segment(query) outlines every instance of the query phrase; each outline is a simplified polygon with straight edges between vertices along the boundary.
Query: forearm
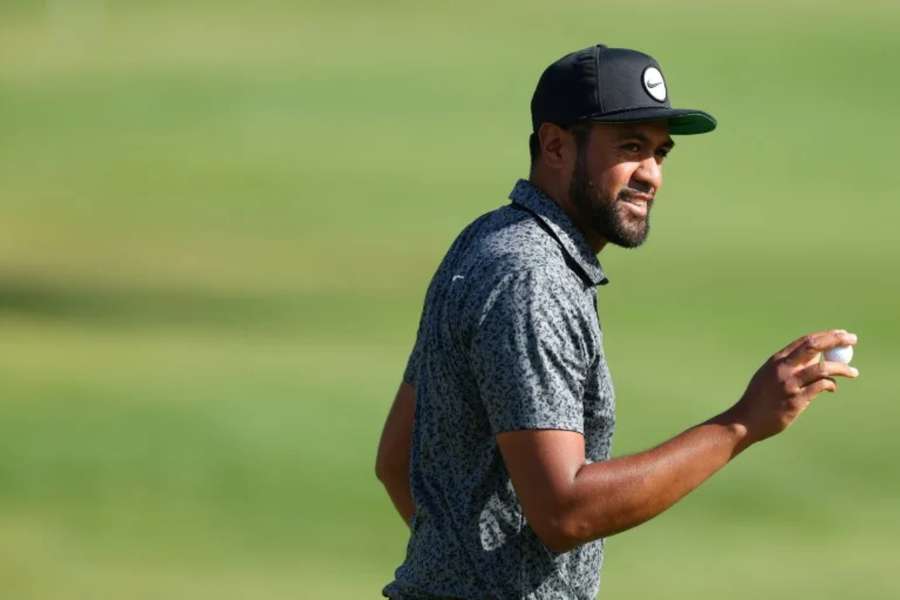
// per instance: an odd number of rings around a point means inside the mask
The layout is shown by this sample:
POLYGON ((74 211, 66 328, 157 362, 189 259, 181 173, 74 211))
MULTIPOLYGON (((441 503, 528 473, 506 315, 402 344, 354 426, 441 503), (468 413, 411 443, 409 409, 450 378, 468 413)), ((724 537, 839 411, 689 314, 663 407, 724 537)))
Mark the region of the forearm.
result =
POLYGON ((561 512, 566 540, 562 544, 572 546, 629 529, 652 518, 667 509, 710 477, 746 446, 746 429, 725 413, 688 430, 655 448, 637 454, 582 466, 575 474, 567 504, 561 512))
POLYGON ((725 412, 650 450, 634 455, 586 465, 584 436, 579 432, 560 429, 526 429, 500 432, 496 439, 526 517, 534 531, 550 549, 562 552, 594 539, 623 531, 650 519, 668 508, 703 482, 746 447, 783 431, 805 410, 820 392, 836 390, 835 376, 858 377, 858 371, 843 363, 819 360, 821 352, 843 345, 855 345, 857 337, 842 330, 828 330, 799 338, 772 356, 757 370, 740 400, 725 412))

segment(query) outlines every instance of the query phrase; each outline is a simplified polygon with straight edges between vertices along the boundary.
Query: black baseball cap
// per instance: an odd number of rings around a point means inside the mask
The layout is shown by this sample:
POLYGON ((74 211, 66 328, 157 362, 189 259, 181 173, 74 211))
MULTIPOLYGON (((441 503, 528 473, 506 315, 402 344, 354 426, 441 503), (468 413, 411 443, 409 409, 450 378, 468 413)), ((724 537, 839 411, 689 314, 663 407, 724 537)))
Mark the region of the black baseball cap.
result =
POLYGON ((611 48, 599 44, 567 54, 546 68, 540 78, 531 101, 533 132, 537 132, 542 123, 549 122, 565 127, 580 121, 619 123, 666 120, 671 134, 698 134, 712 131, 717 125, 715 118, 701 110, 672 108, 669 100, 667 85, 658 62, 649 55, 631 49, 611 48))

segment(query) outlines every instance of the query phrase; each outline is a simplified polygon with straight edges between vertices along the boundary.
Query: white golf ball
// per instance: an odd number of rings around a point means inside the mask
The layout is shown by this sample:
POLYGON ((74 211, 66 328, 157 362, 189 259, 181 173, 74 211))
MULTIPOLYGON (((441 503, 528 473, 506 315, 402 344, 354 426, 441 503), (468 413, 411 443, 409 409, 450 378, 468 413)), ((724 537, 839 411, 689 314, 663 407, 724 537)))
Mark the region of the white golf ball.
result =
POLYGON ((841 346, 829 350, 824 353, 824 361, 837 362, 849 364, 853 356, 853 346, 841 346))

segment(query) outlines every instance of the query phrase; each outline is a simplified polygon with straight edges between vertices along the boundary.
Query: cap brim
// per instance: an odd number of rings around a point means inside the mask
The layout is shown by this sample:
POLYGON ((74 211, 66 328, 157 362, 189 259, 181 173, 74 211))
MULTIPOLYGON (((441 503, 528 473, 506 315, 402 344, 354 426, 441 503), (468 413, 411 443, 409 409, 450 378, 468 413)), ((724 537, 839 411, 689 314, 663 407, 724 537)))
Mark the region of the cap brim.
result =
POLYGON ((686 135, 707 133, 715 129, 717 125, 716 119, 707 113, 699 110, 689 109, 675 109, 663 107, 649 107, 636 109, 592 117, 588 117, 589 120, 611 123, 627 123, 662 120, 667 122, 670 134, 675 135, 686 135))

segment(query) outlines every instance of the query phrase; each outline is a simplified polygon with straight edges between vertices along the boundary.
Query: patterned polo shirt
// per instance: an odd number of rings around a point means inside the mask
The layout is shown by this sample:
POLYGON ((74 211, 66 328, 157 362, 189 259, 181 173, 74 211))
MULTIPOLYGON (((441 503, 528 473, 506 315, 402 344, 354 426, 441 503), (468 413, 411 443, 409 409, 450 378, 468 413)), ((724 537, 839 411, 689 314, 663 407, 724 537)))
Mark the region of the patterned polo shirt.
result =
POLYGON ((557 429, 583 433, 587 462, 608 460, 615 421, 613 389, 603 350, 596 305, 596 286, 607 282, 593 250, 560 207, 531 183, 520 179, 510 195, 512 203, 481 216, 458 235, 429 285, 415 345, 403 378, 417 388, 411 457, 411 489, 416 508, 405 560, 382 593, 392 599, 593 599, 598 592, 604 540, 596 540, 565 553, 556 553, 544 546, 527 522, 495 440, 497 434, 514 430, 557 429))

